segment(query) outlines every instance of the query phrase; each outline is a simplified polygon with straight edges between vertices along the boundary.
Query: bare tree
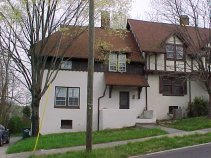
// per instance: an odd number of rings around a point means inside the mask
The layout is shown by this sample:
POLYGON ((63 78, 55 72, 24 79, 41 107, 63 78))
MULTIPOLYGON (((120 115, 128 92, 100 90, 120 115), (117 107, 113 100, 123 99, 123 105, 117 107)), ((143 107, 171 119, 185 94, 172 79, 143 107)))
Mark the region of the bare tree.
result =
MULTIPOLYGON (((186 45, 186 49, 189 53, 188 56, 194 60, 194 67, 198 70, 193 73, 195 73, 194 78, 202 82, 209 96, 209 103, 208 116, 211 120, 211 67, 210 69, 211 61, 211 41, 210 23, 211 17, 209 17, 211 3, 206 0, 158 0, 151 2, 156 15, 162 21, 169 22, 175 24, 175 33, 181 37, 186 45), (180 25, 181 19, 184 15, 189 17, 190 21, 189 25, 180 25), (156 3, 156 8, 155 6, 156 3)), ((191 74, 186 74, 188 76, 194 76, 191 74)))
MULTIPOLYGON (((53 82, 57 75, 60 66, 67 52, 66 50, 71 46, 72 42, 80 36, 86 29, 86 27, 76 27, 79 26, 83 26, 87 24, 88 6, 87 8, 88 1, 86 0, 33 0, 18 0, 14 1, 10 0, 4 0, 0 5, 0 15, 2 31, 1 35, 3 43, 4 49, 8 51, 10 56, 16 64, 15 69, 21 74, 24 79, 23 84, 30 90, 32 97, 32 134, 37 135, 39 128, 39 106, 41 98, 45 93, 51 83, 53 82), (63 38, 68 39, 63 43, 63 38), (72 27, 64 27, 68 25, 72 27)), ((124 8, 122 1, 116 0, 109 1, 107 0, 96 1, 96 19, 101 9, 108 10, 108 9, 115 10, 115 6, 121 6, 120 9, 124 8)))
POLYGON ((20 82, 18 82, 17 77, 14 70, 13 71, 12 63, 12 59, 6 54, 4 49, 0 46, 0 122, 6 126, 9 120, 11 114, 13 110, 12 106, 14 106, 14 104, 18 104, 21 103, 20 91, 23 89, 19 88, 20 82))

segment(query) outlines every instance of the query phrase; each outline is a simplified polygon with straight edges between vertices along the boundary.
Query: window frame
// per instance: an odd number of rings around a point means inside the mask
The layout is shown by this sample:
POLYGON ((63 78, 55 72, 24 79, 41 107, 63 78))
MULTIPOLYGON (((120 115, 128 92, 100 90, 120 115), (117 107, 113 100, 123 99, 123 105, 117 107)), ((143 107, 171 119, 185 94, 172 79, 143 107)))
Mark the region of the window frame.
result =
POLYGON ((173 43, 166 43, 165 49, 166 53, 166 59, 169 60, 177 60, 175 61, 185 60, 185 52, 184 45, 182 44, 177 44, 176 41, 175 36, 174 39, 173 43), (169 58, 168 56, 168 52, 172 52, 172 51, 167 51, 167 47, 169 46, 173 46, 173 53, 173 58, 169 58), (178 47, 182 47, 183 52, 182 57, 183 58, 177 58, 178 56, 177 51, 178 53, 177 48, 178 47))
POLYGON ((54 102, 54 108, 59 108, 74 109, 80 109, 80 87, 69 87, 59 86, 55 86, 54 102), (66 93, 66 97, 65 104, 64 106, 60 106, 56 104, 56 100, 57 102, 56 97, 56 89, 59 88, 66 88, 67 89, 66 93), (79 92, 78 97, 78 105, 71 105, 73 106, 69 105, 69 89, 71 89, 72 88, 77 88, 78 90, 78 94, 79 92))
POLYGON ((126 54, 118 54, 118 72, 126 72, 126 62, 127 64, 126 60, 127 62, 127 58, 126 54), (123 59, 120 60, 121 55, 123 57, 125 58, 123 59), (120 66, 120 64, 123 64, 125 66, 120 66))
POLYGON ((124 53, 110 53, 109 56, 109 72, 120 72, 120 73, 128 71, 127 70, 127 55, 124 53), (111 55, 115 55, 115 61, 111 61, 112 57, 111 59, 111 55), (124 56, 124 61, 122 60, 120 60, 121 55, 122 56, 124 56), (115 69, 111 69, 112 66, 116 68, 115 69), (122 66, 123 65, 125 66, 122 66))
POLYGON ((60 70, 72 70, 72 60, 63 60, 65 61, 61 61, 60 70), (64 67, 67 63, 71 63, 71 68, 68 68, 64 67), (62 68, 62 66, 63 66, 63 67, 62 68))
POLYGON ((118 65, 117 60, 118 62, 118 57, 117 53, 110 53, 109 56, 109 71, 112 72, 117 72, 118 70, 118 65), (114 59, 110 56, 115 56, 115 59, 114 59), (111 69, 111 67, 115 67, 115 69, 111 69), (114 61, 113 62, 113 60, 114 60, 114 61))
POLYGON ((73 129, 73 120, 66 120, 61 120, 61 127, 59 128, 64 129, 73 129), (68 123, 67 122, 69 121, 70 123, 70 125, 64 125, 64 122, 68 123))
MULTIPOLYGON (((185 86, 187 86, 187 84, 185 82, 187 82, 187 79, 186 81, 184 77, 184 81, 185 80, 184 82, 183 79, 178 79, 175 77, 171 77, 163 76, 165 77, 160 77, 160 81, 159 85, 161 89, 162 87, 162 92, 161 92, 163 96, 184 96, 186 94, 185 90, 185 86), (182 88, 182 93, 176 93, 175 91, 176 87, 178 87, 182 88), (170 91, 165 92, 164 89, 164 87, 170 87, 170 91), (167 83, 163 82, 166 80, 169 82, 167 83), (178 81, 180 82, 178 85, 178 81)), ((187 90, 187 87, 186 88, 187 90)))

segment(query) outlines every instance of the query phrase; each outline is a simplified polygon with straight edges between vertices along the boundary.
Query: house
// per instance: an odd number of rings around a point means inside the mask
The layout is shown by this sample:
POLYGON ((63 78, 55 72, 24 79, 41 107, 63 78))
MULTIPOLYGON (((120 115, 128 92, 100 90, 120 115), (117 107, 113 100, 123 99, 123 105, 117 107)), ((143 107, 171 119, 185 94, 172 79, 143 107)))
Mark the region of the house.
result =
MULTIPOLYGON (((200 46, 198 43, 197 38, 198 34, 196 32, 195 28, 188 26, 189 20, 187 16, 183 16, 180 22, 185 22, 186 27, 184 27, 184 24, 178 25, 169 24, 144 21, 128 19, 127 27, 133 34, 136 40, 140 50, 145 59, 145 70, 147 77, 148 82, 150 87, 146 87, 146 91, 147 95, 146 105, 147 109, 156 111, 156 118, 159 120, 172 118, 173 110, 176 109, 182 109, 183 115, 187 115, 188 103, 193 100, 196 96, 200 96, 208 98, 208 95, 205 88, 201 82, 194 77, 194 73, 199 70, 197 68, 197 63, 194 59, 193 52, 202 49, 205 47, 195 48, 200 46)), ((200 35, 203 40, 202 46, 205 46, 209 34, 208 29, 201 28, 199 29, 200 35)), ((205 63, 205 57, 204 59, 204 65, 205 63)))
MULTIPOLYGON (((114 30, 107 28, 101 27, 95 29, 95 53, 94 84, 93 116, 93 130, 115 128, 119 128, 131 126, 135 126, 137 119, 139 122, 144 120, 138 118, 143 112, 145 108, 146 93, 144 88, 149 86, 144 73, 144 61, 133 35, 130 31, 120 30, 114 30)), ((41 134, 82 131, 86 130, 87 91, 87 81, 88 47, 88 31, 83 31, 77 39, 74 40, 71 46, 67 48, 64 61, 61 66, 57 76, 52 84, 50 89, 42 98, 40 104, 40 118, 41 116, 46 105, 46 111, 43 119, 44 121, 41 130, 41 134)), ((61 47, 56 50, 58 55, 62 53, 62 50, 68 42, 65 36, 61 40, 61 47)), ((59 36, 60 32, 57 32, 51 36, 50 41, 51 45, 58 44, 53 41, 59 36)), ((155 122, 155 120, 152 115, 151 119, 145 120, 155 122)), ((48 45, 46 49, 52 49, 52 46, 48 45)), ((49 58, 52 54, 48 54, 49 58)))
MULTIPOLYGON (((193 77, 187 79, 187 74, 193 74, 197 69, 193 56, 191 55, 192 47, 178 31, 178 26, 169 24, 151 22, 129 19, 127 23, 127 30, 113 30, 109 28, 109 20, 102 20, 102 27, 95 28, 95 36, 96 40, 95 47, 94 89, 93 112, 93 130, 99 130, 113 128, 119 128, 133 126, 137 123, 155 123, 157 119, 171 119, 174 109, 182 109, 182 115, 186 115, 189 102, 196 96, 202 96, 207 97, 207 94, 202 84, 199 80, 194 80, 193 77)), ((65 57, 57 76, 51 86, 51 90, 42 97, 40 105, 40 115, 42 118, 42 113, 46 103, 46 112, 44 116, 44 123, 40 133, 44 134, 66 132, 86 131, 87 87, 88 41, 88 31, 83 31, 78 38, 73 41, 71 46, 67 47, 69 40, 65 37, 61 38, 59 49, 56 50, 57 55, 62 54, 64 48, 66 51, 65 57)), ((50 41, 51 45, 48 45, 46 49, 52 49, 51 46, 56 45, 54 41, 59 36, 60 32, 57 32, 51 36, 50 41)), ((192 27, 187 27, 189 32, 194 32, 192 27)), ((195 39, 194 33, 192 33, 191 39, 195 39)), ((207 35, 206 29, 201 29, 207 35)), ((49 57, 54 54, 48 54, 49 57)))

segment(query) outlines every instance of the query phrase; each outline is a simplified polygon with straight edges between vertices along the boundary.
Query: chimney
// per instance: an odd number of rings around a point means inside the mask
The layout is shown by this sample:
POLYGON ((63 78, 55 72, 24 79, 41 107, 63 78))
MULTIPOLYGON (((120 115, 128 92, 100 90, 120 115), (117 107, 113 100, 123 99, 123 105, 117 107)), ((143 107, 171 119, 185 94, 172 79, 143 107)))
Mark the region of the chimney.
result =
POLYGON ((101 28, 105 29, 110 28, 110 13, 107 11, 101 11, 101 28))
POLYGON ((180 18, 180 25, 185 26, 189 25, 189 17, 186 15, 181 15, 180 18))

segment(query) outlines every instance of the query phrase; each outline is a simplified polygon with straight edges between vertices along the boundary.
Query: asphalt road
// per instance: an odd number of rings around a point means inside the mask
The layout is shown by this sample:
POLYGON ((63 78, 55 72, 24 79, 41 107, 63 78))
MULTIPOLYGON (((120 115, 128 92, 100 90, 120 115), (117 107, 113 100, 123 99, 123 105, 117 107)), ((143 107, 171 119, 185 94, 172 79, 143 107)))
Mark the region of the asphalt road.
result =
POLYGON ((211 143, 210 143, 208 144, 207 144, 196 146, 186 148, 171 150, 173 151, 166 151, 158 153, 146 155, 144 156, 137 156, 133 158, 211 158, 211 143))

